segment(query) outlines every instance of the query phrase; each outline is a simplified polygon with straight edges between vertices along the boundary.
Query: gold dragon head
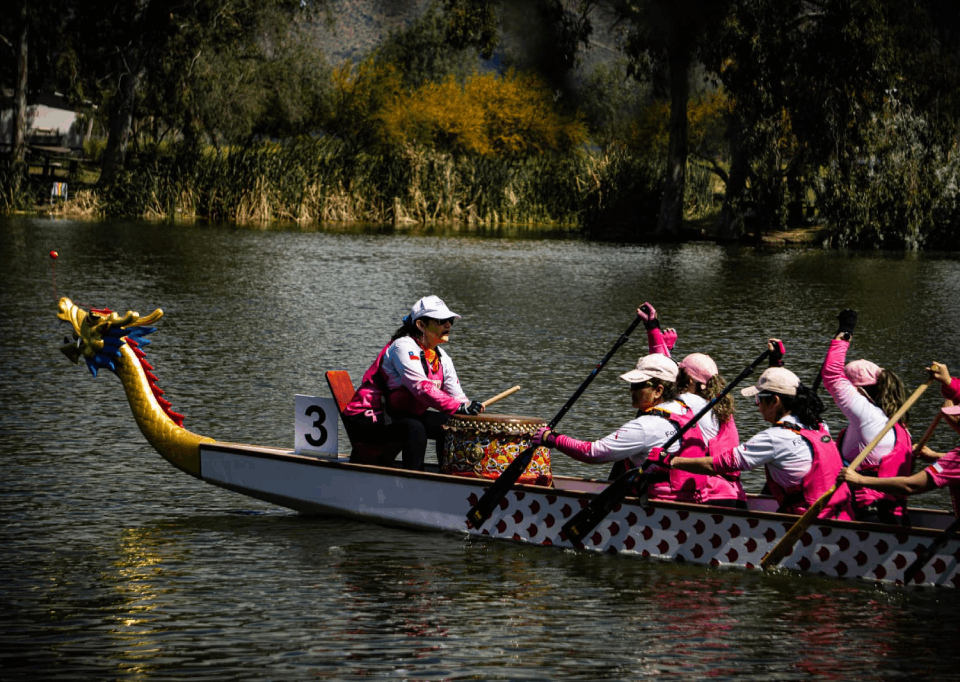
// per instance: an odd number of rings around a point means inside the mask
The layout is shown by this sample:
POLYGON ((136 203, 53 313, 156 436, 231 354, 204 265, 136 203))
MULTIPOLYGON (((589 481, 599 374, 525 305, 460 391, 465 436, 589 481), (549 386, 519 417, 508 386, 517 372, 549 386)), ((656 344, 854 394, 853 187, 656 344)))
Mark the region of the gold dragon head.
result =
POLYGON ((142 318, 138 312, 128 311, 123 317, 114 311, 92 309, 88 312, 77 305, 65 296, 59 299, 57 318, 70 323, 73 328, 73 341, 67 341, 60 349, 73 363, 78 363, 81 356, 92 362, 105 347, 104 337, 118 329, 152 324, 161 318, 163 313, 160 308, 142 318))

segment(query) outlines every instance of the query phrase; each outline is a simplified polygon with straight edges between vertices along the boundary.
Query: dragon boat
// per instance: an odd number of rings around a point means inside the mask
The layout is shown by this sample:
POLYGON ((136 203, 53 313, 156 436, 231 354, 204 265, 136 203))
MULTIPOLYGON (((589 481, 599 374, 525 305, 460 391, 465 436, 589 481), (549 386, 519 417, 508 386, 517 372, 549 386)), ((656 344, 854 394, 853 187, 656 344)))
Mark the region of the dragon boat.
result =
MULTIPOLYGON (((83 359, 95 378, 104 368, 119 376, 138 427, 149 442, 172 466, 207 483, 303 513, 343 516, 387 526, 458 533, 559 548, 574 548, 561 527, 609 484, 605 481, 559 476, 535 477, 512 487, 481 527, 471 527, 466 515, 491 483, 490 478, 445 474, 435 465, 422 472, 350 462, 347 454, 320 457, 286 448, 225 442, 193 433, 183 427, 183 419, 165 398, 143 350, 163 313, 158 309, 144 317, 133 311, 122 315, 106 309, 84 309, 61 297, 57 317, 73 326, 73 339, 60 348, 75 364, 83 359)), ((797 516, 777 513, 773 498, 750 494, 746 511, 627 497, 574 549, 724 567, 759 568, 762 559, 797 521, 797 516)), ((948 587, 960 586, 960 542, 955 537, 943 543, 944 532, 954 521, 953 515, 940 510, 910 509, 910 527, 848 521, 820 520, 810 525, 777 570, 902 585, 908 568, 927 546, 943 545, 912 578, 911 584, 948 587)))

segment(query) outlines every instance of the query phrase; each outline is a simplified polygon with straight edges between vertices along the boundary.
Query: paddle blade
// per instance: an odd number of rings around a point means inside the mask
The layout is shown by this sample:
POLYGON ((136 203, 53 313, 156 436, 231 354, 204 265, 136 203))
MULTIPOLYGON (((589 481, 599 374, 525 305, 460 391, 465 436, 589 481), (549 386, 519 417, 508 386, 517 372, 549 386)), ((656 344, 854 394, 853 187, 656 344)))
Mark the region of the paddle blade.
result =
POLYGON ((597 525, 620 503, 635 489, 636 482, 641 472, 640 469, 634 468, 622 475, 607 487, 585 507, 576 514, 572 519, 562 526, 567 538, 575 545, 582 546, 582 539, 592 532, 597 525))
POLYGON ((811 506, 794 524, 773 549, 766 554, 761 561, 761 568, 766 569, 777 566, 785 557, 791 553, 793 547, 803 534, 815 520, 837 490, 836 485, 814 502, 811 506))
POLYGON ((491 515, 501 500, 526 470, 537 447, 531 446, 521 452, 507 467, 504 471, 485 491, 479 500, 469 511, 466 517, 471 527, 479 529, 491 515))

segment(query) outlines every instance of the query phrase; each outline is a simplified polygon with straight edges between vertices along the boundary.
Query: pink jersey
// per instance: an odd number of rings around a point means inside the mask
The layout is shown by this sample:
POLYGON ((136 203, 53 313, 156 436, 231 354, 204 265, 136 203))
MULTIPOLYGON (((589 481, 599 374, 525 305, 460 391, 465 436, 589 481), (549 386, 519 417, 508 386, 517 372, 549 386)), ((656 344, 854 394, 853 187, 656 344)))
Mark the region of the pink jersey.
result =
POLYGON ((945 385, 941 385, 941 390, 943 397, 951 401, 955 404, 960 404, 960 377, 953 377, 950 386, 945 385))
MULTIPOLYGON (((753 437, 746 443, 727 451, 715 450, 710 453, 715 471, 722 472, 745 470, 764 464, 769 486, 780 504, 780 512, 802 514, 812 503, 833 486, 842 464, 838 451, 825 425, 821 424, 818 430, 809 429, 802 425, 791 415, 787 415, 780 422, 753 437)), ((820 514, 820 518, 852 519, 851 495, 848 486, 840 486, 820 514)))
MULTIPOLYGON (((840 452, 844 462, 849 463, 883 430, 888 420, 888 415, 855 387, 846 376, 844 369, 849 342, 842 340, 832 340, 821 373, 823 384, 846 419, 850 422, 843 432, 843 436, 839 440, 840 452)), ((876 469, 884 458, 896 448, 896 435, 892 430, 887 433, 865 458, 864 465, 876 469)))
MULTIPOLYGON (((784 488, 770 482, 771 490, 781 506, 781 510, 790 513, 802 514, 822 496, 834 487, 837 476, 842 466, 840 455, 836 445, 823 425, 816 430, 781 423, 784 427, 792 429, 807 441, 813 452, 812 464, 801 485, 790 488, 784 488)), ((835 491, 822 511, 818 514, 818 518, 834 518, 846 520, 853 520, 852 496, 848 486, 841 485, 835 491)))
MULTIPOLYGON (((739 482, 739 472, 725 475, 708 475, 696 474, 672 468, 668 470, 657 467, 650 471, 648 494, 650 499, 665 500, 706 504, 721 500, 745 501, 746 497, 739 482)), ((698 423, 687 429, 681 438, 681 450, 674 456, 696 458, 707 456, 708 441, 698 423)), ((678 430, 690 422, 695 412, 682 401, 677 401, 687 409, 682 413, 649 411, 674 423, 678 430)), ((734 448, 739 442, 735 426, 730 419, 721 429, 722 440, 734 448)), ((650 452, 650 459, 660 460, 662 451, 658 446, 650 452)), ((684 398, 696 398, 685 394, 684 398)), ((712 416, 708 413, 704 419, 712 416)))
POLYGON ((956 448, 946 454, 936 462, 924 470, 931 478, 937 487, 949 486, 953 502, 955 516, 960 516, 960 448, 956 448))
MULTIPOLYGON (((893 449, 883 457, 879 464, 870 464, 865 461, 856 470, 863 475, 884 478, 907 476, 911 475, 913 460, 913 445, 909 432, 898 422, 891 431, 895 436, 895 443, 893 449)), ((854 508, 861 509, 878 502, 890 506, 891 512, 894 516, 902 516, 907 512, 906 496, 897 496, 864 487, 860 487, 854 490, 854 508)), ((844 440, 844 432, 840 433, 840 440, 844 440)))
POLYGON ((375 421, 382 418, 385 403, 393 410, 420 415, 430 408, 451 415, 465 402, 469 402, 462 390, 452 362, 447 354, 437 348, 440 363, 435 371, 425 360, 423 350, 414 338, 402 337, 383 348, 363 376, 361 384, 351 401, 344 409, 344 413, 350 415, 363 414, 375 421))

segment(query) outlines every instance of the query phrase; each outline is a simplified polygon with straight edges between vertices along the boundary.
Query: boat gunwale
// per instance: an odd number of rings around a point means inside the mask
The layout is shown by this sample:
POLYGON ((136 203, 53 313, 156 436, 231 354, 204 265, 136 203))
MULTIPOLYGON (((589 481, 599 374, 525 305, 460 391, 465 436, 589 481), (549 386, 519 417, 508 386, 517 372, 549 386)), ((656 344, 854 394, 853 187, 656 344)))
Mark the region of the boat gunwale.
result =
MULTIPOLYGON (((387 474, 395 477, 434 480, 463 486, 484 487, 491 485, 495 479, 465 477, 431 471, 415 471, 399 468, 349 462, 339 457, 301 454, 286 448, 219 441, 209 441, 200 444, 201 451, 208 450, 229 454, 239 454, 281 461, 291 461, 310 466, 345 469, 349 471, 387 474)), ((778 512, 713 506, 662 500, 648 500, 647 507, 776 521, 791 527, 799 516, 778 512)), ((944 529, 926 526, 901 527, 875 522, 829 519, 816 519, 816 525, 851 530, 882 532, 911 537, 938 537, 944 529)), ((599 493, 586 490, 575 490, 521 483, 517 483, 511 490, 539 494, 578 499, 584 497, 593 498, 599 493)), ((916 513, 955 518, 949 511, 917 507, 910 510, 916 513)), ((559 480, 607 485, 608 481, 565 476, 553 476, 559 480)), ((627 496, 621 504, 642 507, 641 500, 635 496, 627 496)), ((771 499, 765 496, 748 493, 750 499, 771 499)))

